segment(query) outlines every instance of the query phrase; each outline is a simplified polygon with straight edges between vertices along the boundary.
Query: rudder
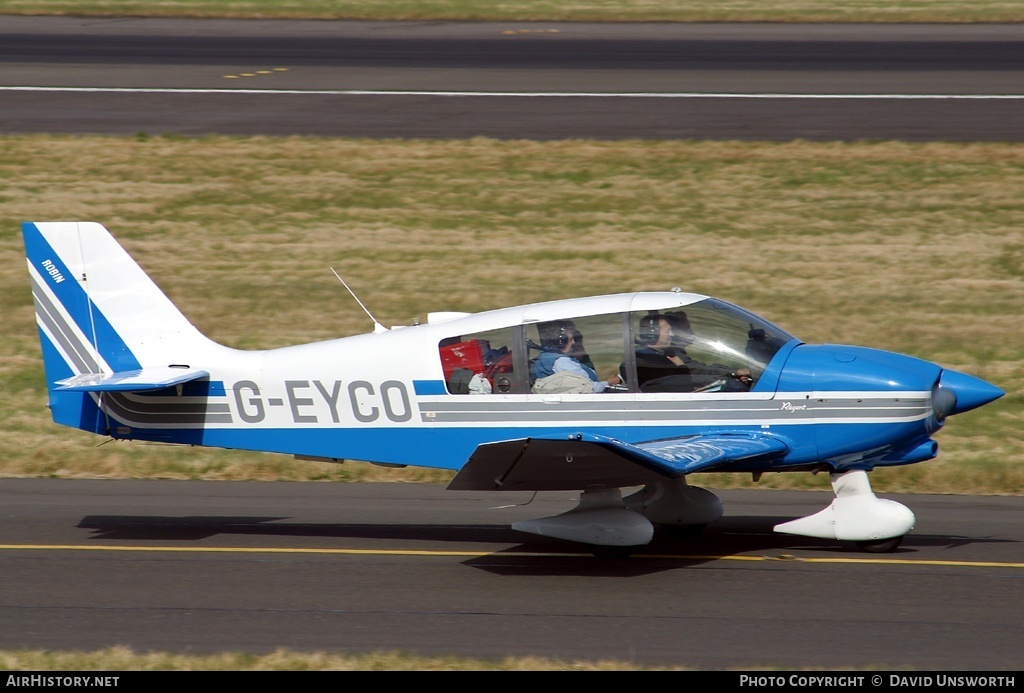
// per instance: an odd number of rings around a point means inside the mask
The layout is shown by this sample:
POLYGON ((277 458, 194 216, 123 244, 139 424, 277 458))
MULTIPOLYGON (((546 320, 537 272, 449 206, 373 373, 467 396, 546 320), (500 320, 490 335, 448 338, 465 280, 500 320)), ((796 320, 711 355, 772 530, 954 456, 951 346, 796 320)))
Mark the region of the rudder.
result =
POLYGON ((56 422, 96 432, 103 431, 95 397, 83 391, 62 392, 61 381, 85 375, 110 376, 145 372, 180 362, 182 355, 209 341, 182 314, 102 225, 90 222, 25 222, 22 228, 53 418, 56 422))

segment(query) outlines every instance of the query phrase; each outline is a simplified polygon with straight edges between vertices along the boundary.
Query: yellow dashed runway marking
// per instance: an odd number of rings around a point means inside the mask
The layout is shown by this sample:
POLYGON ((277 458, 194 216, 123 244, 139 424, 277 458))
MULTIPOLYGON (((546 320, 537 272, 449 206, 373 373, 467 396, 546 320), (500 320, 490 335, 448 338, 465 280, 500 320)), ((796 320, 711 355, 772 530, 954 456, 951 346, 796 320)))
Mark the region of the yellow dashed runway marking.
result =
POLYGON ((284 72, 288 71, 288 68, 278 67, 278 68, 258 70, 254 72, 248 72, 236 74, 231 74, 223 75, 223 79, 234 79, 256 77, 263 75, 271 75, 277 72, 284 72))
MULTIPOLYGON (((541 558, 560 557, 592 557, 590 553, 582 552, 551 553, 529 552, 461 551, 396 549, 299 548, 213 547, 110 546, 64 545, 0 545, 0 551, 65 551, 183 553, 306 554, 449 557, 469 557, 499 556, 512 558, 531 557, 541 558)), ((769 562, 780 561, 820 564, 863 564, 888 565, 1002 568, 1024 568, 1024 562, 961 561, 944 560, 924 560, 905 558, 858 557, 823 557, 803 558, 787 554, 774 556, 766 555, 711 555, 655 554, 636 553, 627 560, 657 560, 769 562)))
MULTIPOLYGON (((967 101, 988 100, 1003 101, 1024 100, 1024 94, 818 94, 772 93, 652 92, 493 92, 471 91, 404 90, 326 89, 187 88, 98 87, 0 86, 0 91, 38 92, 119 93, 209 94, 303 96, 338 96, 439 97, 462 98, 468 97, 487 98, 608 98, 623 99, 739 99, 762 100, 925 100, 967 101)), ((224 78, 238 79, 239 75, 225 75, 224 78)))

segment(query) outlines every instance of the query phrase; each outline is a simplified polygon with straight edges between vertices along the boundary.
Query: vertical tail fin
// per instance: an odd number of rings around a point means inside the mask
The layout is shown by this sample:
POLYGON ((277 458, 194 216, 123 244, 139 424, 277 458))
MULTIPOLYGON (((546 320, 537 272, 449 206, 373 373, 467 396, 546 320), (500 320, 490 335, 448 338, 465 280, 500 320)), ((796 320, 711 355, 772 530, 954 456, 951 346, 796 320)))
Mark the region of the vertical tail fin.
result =
POLYGON ((100 433, 104 429, 93 392, 154 389, 201 377, 206 373, 188 366, 188 354, 197 354, 201 346, 211 344, 171 302, 101 224, 86 222, 24 223, 22 229, 54 421, 100 433))

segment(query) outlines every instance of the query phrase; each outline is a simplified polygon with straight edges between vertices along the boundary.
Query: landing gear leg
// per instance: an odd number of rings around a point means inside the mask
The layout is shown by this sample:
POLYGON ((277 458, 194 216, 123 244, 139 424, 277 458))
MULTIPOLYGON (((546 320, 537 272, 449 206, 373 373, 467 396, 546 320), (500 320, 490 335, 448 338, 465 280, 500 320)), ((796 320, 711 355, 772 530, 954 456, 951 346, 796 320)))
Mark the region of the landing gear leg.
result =
POLYGON ((648 485, 623 499, 627 507, 643 515, 668 535, 677 539, 690 539, 697 536, 711 523, 720 519, 723 513, 722 503, 716 495, 705 489, 688 485, 685 476, 648 485))

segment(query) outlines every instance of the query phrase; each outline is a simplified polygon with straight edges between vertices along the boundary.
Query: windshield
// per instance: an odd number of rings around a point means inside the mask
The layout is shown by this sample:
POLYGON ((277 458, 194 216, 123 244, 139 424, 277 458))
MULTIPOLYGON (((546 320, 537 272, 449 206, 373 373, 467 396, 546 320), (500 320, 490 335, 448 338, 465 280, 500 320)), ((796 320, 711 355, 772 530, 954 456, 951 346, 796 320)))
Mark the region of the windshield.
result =
MULTIPOLYGON (((758 379, 775 353, 793 337, 780 328, 751 313, 731 304, 715 299, 706 299, 681 309, 637 312, 633 314, 633 326, 636 345, 638 389, 645 392, 670 391, 704 391, 712 387, 719 387, 723 378, 739 379, 748 389, 758 379)), ((727 383, 735 389, 736 383, 731 380, 727 383)))

